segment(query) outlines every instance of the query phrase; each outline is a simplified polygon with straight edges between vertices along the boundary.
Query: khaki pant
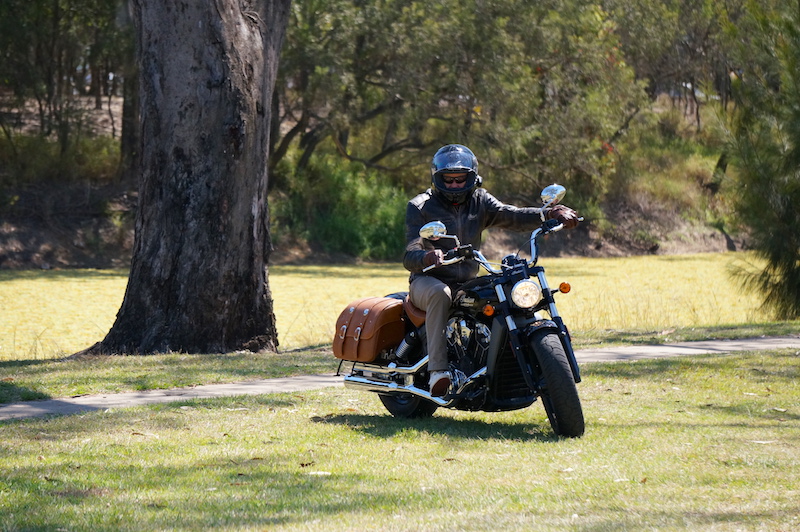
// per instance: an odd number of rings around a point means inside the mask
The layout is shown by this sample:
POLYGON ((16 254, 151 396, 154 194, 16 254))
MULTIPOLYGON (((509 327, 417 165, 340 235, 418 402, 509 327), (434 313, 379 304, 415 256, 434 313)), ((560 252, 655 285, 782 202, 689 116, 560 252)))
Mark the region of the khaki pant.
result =
POLYGON ((428 368, 429 372, 438 371, 445 371, 449 369, 447 358, 447 349, 445 327, 452 303, 451 291, 448 285, 433 277, 427 276, 420 276, 412 281, 409 290, 409 295, 412 303, 417 307, 426 311, 427 348, 429 357, 428 368))

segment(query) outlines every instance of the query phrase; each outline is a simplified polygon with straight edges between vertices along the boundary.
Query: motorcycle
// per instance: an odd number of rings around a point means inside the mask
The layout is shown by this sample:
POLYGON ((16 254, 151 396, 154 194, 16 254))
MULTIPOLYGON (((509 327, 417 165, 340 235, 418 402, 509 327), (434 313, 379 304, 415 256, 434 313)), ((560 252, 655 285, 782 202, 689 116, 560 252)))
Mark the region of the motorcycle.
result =
MULTIPOLYGON (((551 289, 547 281, 544 268, 538 265, 539 239, 564 228, 557 220, 543 220, 543 224, 531 233, 531 259, 527 260, 518 254, 507 255, 500 264, 490 263, 481 252, 459 242, 456 236, 447 234, 444 223, 432 221, 421 228, 419 234, 424 240, 452 239, 454 247, 444 255, 443 266, 467 260, 476 261, 487 273, 453 288, 453 302, 446 328, 451 386, 444 397, 432 397, 428 388, 425 313, 412 304, 405 291, 383 297, 359 299, 348 306, 339 317, 333 344, 334 355, 340 359, 338 375, 344 373, 344 385, 349 388, 375 392, 391 415, 402 418, 429 417, 440 407, 472 411, 505 411, 526 408, 540 398, 553 431, 559 436, 578 437, 584 433, 585 421, 576 385, 581 379, 569 332, 556 307, 554 295, 571 291, 568 282, 551 289)), ((541 192, 544 208, 559 204, 567 190, 559 185, 550 185, 541 192)))

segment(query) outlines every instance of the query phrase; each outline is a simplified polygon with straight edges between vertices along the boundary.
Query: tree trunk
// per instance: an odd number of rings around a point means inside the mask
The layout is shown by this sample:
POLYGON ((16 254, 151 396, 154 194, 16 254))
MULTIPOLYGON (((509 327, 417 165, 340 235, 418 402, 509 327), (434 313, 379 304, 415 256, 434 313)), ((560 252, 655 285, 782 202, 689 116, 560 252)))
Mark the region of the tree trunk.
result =
POLYGON ((140 79, 142 143, 136 234, 129 282, 117 319, 104 340, 87 351, 94 353, 223 352, 243 348, 276 349, 278 342, 267 268, 271 248, 267 199, 267 164, 271 101, 290 0, 215 0, 208 2, 149 0, 134 0, 140 79))

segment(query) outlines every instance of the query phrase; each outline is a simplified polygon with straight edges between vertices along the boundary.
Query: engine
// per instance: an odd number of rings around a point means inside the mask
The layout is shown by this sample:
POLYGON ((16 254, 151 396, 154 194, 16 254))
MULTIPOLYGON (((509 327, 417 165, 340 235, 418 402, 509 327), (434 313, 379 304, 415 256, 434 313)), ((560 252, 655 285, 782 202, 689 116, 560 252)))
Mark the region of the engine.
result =
POLYGON ((449 320, 446 327, 446 332, 448 344, 448 357, 453 368, 468 376, 486 365, 491 335, 490 329, 484 324, 467 315, 462 316, 456 315, 449 320))

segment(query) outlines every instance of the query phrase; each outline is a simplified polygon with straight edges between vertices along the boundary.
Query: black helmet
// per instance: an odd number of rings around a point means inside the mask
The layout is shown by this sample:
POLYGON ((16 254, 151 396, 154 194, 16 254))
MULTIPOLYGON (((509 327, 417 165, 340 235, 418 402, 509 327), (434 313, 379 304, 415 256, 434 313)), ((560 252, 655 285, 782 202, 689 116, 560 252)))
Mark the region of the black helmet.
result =
POLYGON ((471 150, 465 146, 458 144, 452 144, 441 147, 432 158, 431 168, 432 184, 435 191, 454 204, 462 204, 481 183, 481 179, 478 175, 478 164, 477 159, 471 150), (467 172, 467 179, 461 188, 447 188, 441 175, 445 173, 462 173, 467 172))

